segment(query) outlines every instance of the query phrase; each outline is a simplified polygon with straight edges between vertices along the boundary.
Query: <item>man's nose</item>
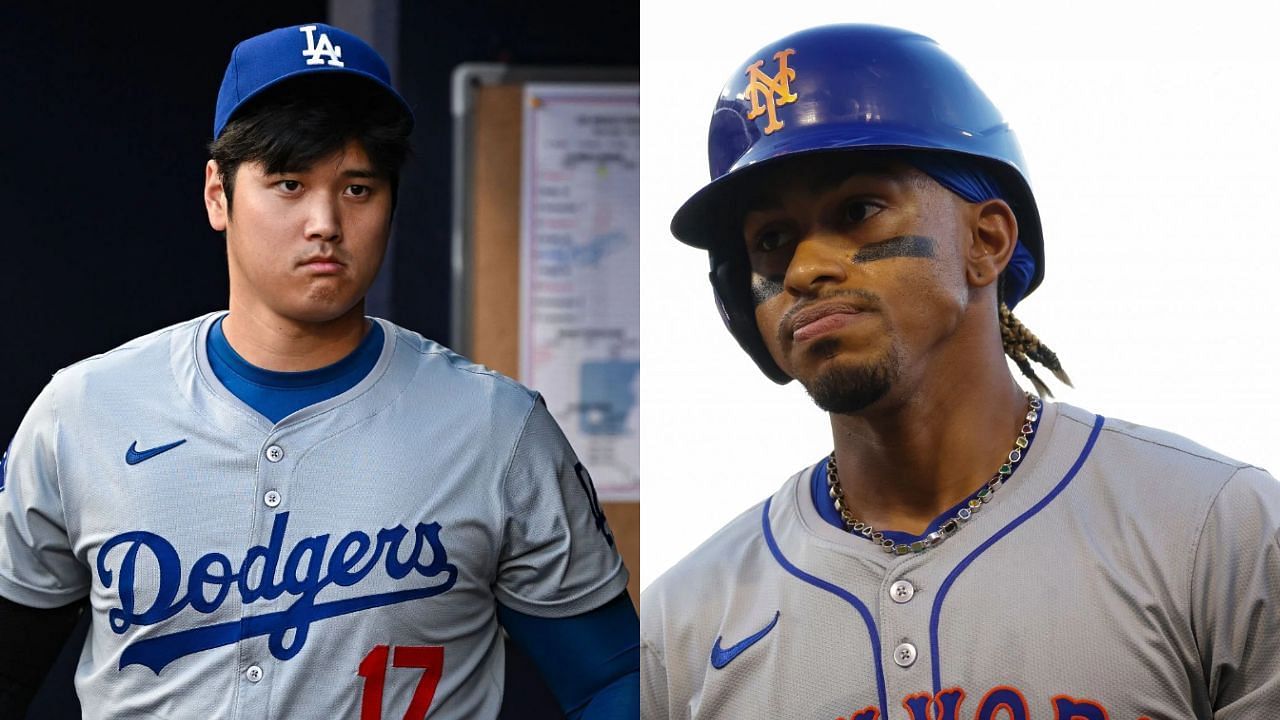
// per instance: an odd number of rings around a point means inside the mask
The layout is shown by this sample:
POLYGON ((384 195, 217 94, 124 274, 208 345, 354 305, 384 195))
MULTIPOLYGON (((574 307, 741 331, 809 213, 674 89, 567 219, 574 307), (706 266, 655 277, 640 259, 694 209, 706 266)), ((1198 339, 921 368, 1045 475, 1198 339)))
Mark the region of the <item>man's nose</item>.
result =
POLYGON ((784 278, 784 284, 789 291, 801 295, 811 294, 826 284, 839 284, 845 281, 851 264, 851 252, 845 242, 835 234, 821 231, 815 231, 804 236, 797 241, 784 278))

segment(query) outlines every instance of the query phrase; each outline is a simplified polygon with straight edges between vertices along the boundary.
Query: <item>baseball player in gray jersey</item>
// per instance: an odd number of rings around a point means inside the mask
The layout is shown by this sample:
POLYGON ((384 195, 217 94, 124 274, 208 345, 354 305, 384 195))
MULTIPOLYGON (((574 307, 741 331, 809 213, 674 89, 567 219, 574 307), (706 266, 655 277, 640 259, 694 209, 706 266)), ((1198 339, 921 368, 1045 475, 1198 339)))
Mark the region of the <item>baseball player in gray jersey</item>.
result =
POLYGON ((317 23, 273 30, 236 46, 219 94, 204 196, 211 225, 226 236, 231 283, 229 308, 161 330, 59 371, 38 397, 0 463, 0 713, 19 718, 49 651, 64 638, 74 602, 88 596, 92 624, 75 674, 85 718, 494 718, 502 701, 504 658, 499 622, 539 665, 568 718, 622 718, 638 716, 638 620, 624 589, 627 578, 589 477, 537 394, 406 329, 363 315, 363 298, 383 258, 412 114, 391 85, 386 65, 367 44, 337 28, 317 23))
POLYGON ((709 252, 715 295, 730 331, 771 379, 799 380, 832 421, 834 450, 718 532, 646 589, 641 601, 642 713, 643 718, 786 718, 790 720, 1114 720, 1257 719, 1280 713, 1280 487, 1268 473, 1173 435, 1049 401, 1033 360, 1067 383, 1058 359, 1009 312, 1040 283, 1045 265, 1039 217, 1016 140, 994 106, 955 61, 928 38, 892 28, 841 24, 802 31, 764 47, 735 70, 719 98, 710 128, 711 181, 678 211, 671 226, 678 239, 709 252), (1014 381, 1006 354, 1038 391, 1026 394, 1014 381))

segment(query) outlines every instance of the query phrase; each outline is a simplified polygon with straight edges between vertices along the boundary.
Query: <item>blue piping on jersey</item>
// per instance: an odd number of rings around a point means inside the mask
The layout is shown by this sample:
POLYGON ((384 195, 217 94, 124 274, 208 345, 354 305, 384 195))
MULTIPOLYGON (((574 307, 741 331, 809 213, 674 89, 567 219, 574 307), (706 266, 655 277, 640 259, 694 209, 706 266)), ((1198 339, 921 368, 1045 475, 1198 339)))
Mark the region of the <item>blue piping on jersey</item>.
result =
POLYGON ((874 620, 865 604, 849 592, 831 583, 804 572, 789 562, 781 552, 773 536, 769 519, 769 514, 772 498, 765 502, 762 514, 762 526, 765 539, 769 549, 778 563, 788 572, 800 579, 820 589, 825 590, 848 602, 861 616, 867 626, 875 659, 875 667, 881 719, 887 717, 887 694, 881 657, 879 636, 874 620))
POLYGON ((1074 478, 1090 454, 1105 422, 1104 416, 1098 415, 1088 438, 1075 462, 1055 487, 1042 499, 989 538, 962 560, 951 572, 940 586, 932 610, 930 620, 930 642, 933 688, 935 695, 941 691, 940 663, 938 639, 938 631, 942 604, 951 586, 959 576, 979 555, 1043 509, 1060 494, 1074 478))

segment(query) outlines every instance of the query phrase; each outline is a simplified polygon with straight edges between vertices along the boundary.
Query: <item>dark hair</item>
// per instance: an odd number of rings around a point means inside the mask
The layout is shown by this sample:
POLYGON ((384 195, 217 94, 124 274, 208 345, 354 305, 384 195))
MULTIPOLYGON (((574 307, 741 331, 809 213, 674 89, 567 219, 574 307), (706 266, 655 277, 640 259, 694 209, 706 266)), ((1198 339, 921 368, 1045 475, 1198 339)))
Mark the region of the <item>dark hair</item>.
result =
POLYGON ((283 82, 245 103, 208 147, 211 158, 217 162, 230 215, 236 171, 243 162, 262 163, 267 173, 299 171, 340 150, 351 140, 358 141, 369 158, 375 172, 391 182, 393 210, 401 168, 409 152, 410 119, 403 107, 384 90, 359 77, 330 73, 317 73, 283 82))

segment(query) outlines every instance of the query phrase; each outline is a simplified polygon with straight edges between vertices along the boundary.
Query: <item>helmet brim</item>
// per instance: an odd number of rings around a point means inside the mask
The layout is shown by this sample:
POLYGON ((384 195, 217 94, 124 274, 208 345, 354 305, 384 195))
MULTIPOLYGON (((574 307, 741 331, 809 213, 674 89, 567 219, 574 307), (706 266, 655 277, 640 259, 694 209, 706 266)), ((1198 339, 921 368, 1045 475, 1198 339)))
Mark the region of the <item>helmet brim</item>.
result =
POLYGON ((1025 293, 1029 295, 1041 283, 1044 273, 1043 240, 1040 219, 1032 191, 1025 179, 1024 169, 980 151, 983 138, 957 130, 957 137, 943 143, 904 131, 877 129, 873 138, 864 126, 827 125, 822 127, 799 129, 785 138, 758 142, 739 158, 728 173, 712 181, 692 195, 674 214, 670 226, 671 234, 685 244, 717 254, 736 251, 735 246, 741 246, 740 225, 743 201, 763 170, 785 160, 827 153, 858 151, 931 151, 958 154, 983 163, 996 174, 1010 195, 1009 200, 1018 222, 1019 239, 1036 260, 1034 274, 1025 293), (974 152, 957 149, 974 145, 974 152))

